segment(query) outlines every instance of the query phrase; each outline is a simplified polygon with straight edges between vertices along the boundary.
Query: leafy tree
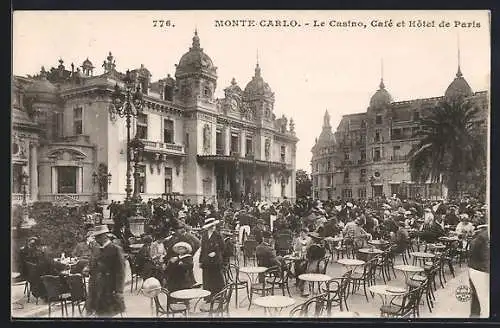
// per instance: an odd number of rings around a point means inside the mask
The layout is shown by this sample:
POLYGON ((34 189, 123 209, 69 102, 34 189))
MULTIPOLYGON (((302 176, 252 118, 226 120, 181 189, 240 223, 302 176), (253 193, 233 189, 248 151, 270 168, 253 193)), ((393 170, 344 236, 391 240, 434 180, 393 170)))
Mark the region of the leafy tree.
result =
POLYGON ((430 179, 433 182, 442 182, 447 186, 449 198, 456 198, 460 192, 459 188, 472 173, 486 166, 486 152, 485 135, 476 119, 480 110, 469 101, 460 98, 442 102, 434 109, 429 116, 420 119, 420 130, 414 135, 421 140, 413 146, 409 154, 409 165, 413 181, 424 182, 430 179))
POLYGON ((296 197, 297 199, 302 198, 304 198, 311 195, 312 182, 310 176, 305 170, 300 169, 296 171, 296 197))

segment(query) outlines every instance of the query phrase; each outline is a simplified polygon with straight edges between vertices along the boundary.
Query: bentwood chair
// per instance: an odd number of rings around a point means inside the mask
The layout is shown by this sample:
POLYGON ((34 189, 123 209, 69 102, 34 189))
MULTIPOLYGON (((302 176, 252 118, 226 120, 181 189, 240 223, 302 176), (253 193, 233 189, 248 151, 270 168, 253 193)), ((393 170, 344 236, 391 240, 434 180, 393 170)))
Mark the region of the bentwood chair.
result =
POLYGON ((239 271, 239 267, 236 265, 231 263, 224 267, 224 277, 226 285, 231 284, 233 287, 235 294, 235 305, 237 309, 239 305, 238 300, 238 291, 241 289, 245 289, 248 297, 249 293, 249 282, 244 280, 240 280, 239 271))
POLYGON ((51 316, 52 311, 52 307, 55 303, 59 303, 61 307, 61 313, 63 317, 68 315, 67 304, 68 301, 71 302, 71 295, 69 290, 65 290, 65 287, 60 276, 49 275, 45 275, 41 277, 42 281, 47 293, 48 315, 51 316))
POLYGON ((178 314, 183 315, 185 318, 187 315, 187 305, 183 302, 179 302, 170 297, 170 293, 166 288, 162 288, 158 295, 154 299, 156 314, 157 317, 165 316, 168 317, 172 316, 173 317, 178 314))
POLYGON ((220 291, 211 298, 209 303, 202 304, 200 307, 200 312, 208 312, 209 317, 220 317, 229 316, 229 307, 231 299, 233 288, 233 284, 228 284, 220 291))

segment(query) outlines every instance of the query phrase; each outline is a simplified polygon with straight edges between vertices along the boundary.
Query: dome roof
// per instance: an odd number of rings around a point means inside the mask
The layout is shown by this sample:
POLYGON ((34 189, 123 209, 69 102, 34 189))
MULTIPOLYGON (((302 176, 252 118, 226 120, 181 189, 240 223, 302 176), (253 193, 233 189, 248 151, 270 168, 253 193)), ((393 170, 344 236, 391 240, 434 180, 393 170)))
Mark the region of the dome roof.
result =
POLYGON ((94 67, 91 61, 87 58, 82 64, 81 67, 83 68, 87 68, 91 69, 94 68, 94 67))
POLYGON ((31 85, 27 87, 25 93, 27 97, 32 97, 36 96, 38 101, 53 102, 57 101, 57 94, 58 90, 57 87, 47 80, 46 76, 46 72, 43 66, 40 75, 40 79, 34 81, 31 85))
POLYGON ((473 95, 473 92, 471 88, 463 76, 459 65, 457 73, 455 78, 448 87, 445 92, 445 97, 448 98, 456 98, 461 96, 466 97, 473 95))
POLYGON ((334 134, 332 131, 330 123, 330 116, 327 110, 324 115, 324 120, 321 134, 320 135, 315 144, 314 149, 326 147, 334 145, 336 141, 334 134))
POLYGON ((385 86, 382 79, 379 86, 379 88, 371 98, 370 101, 370 107, 382 107, 389 104, 393 101, 392 97, 389 92, 385 89, 385 86))
POLYGON ((193 39, 192 47, 190 47, 189 51, 182 56, 177 67, 176 71, 176 75, 184 73, 200 72, 200 70, 204 72, 212 75, 215 77, 217 68, 214 66, 213 62, 209 56, 203 52, 203 50, 200 46, 200 39, 198 35, 196 30, 193 39))
POLYGON ((272 91, 269 85, 263 79, 261 75, 261 70, 258 63, 257 64, 255 70, 255 74, 251 81, 247 84, 244 91, 246 95, 272 95, 272 91))

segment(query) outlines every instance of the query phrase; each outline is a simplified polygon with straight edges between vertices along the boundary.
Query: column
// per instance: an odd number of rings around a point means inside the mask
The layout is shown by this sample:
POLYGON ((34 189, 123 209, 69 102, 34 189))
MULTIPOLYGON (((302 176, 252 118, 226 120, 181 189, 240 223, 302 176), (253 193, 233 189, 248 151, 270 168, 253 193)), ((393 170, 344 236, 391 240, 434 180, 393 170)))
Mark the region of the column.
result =
POLYGON ((30 197, 33 202, 38 200, 38 167, 37 148, 37 144, 33 142, 31 143, 30 144, 30 174, 29 172, 30 180, 30 197))
POLYGON ((78 167, 77 170, 76 188, 77 195, 79 193, 83 193, 83 167, 78 167))
POLYGON ((245 130, 241 130, 240 137, 240 155, 241 157, 245 157, 246 153, 246 134, 245 130))
POLYGON ((231 139, 230 132, 230 127, 228 126, 226 126, 224 130, 224 155, 229 156, 230 154, 230 143, 231 139))
POLYGON ((51 192, 52 194, 56 194, 58 193, 57 186, 57 168, 56 166, 52 166, 51 169, 51 179, 52 187, 51 192))

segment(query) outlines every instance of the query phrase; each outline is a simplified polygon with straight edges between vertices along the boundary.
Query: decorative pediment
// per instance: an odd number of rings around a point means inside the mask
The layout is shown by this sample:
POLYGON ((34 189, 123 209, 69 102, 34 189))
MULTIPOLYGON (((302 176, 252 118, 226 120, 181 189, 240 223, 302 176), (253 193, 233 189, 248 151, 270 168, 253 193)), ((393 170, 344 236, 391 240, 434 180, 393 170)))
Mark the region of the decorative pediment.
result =
POLYGON ((83 153, 77 150, 73 149, 57 149, 52 151, 46 156, 49 158, 54 160, 75 161, 80 161, 86 158, 87 156, 83 153))

